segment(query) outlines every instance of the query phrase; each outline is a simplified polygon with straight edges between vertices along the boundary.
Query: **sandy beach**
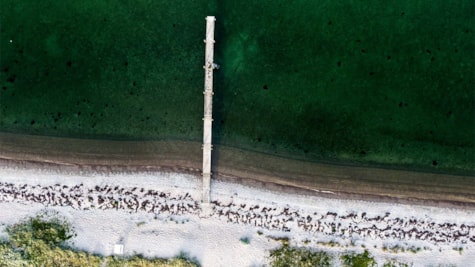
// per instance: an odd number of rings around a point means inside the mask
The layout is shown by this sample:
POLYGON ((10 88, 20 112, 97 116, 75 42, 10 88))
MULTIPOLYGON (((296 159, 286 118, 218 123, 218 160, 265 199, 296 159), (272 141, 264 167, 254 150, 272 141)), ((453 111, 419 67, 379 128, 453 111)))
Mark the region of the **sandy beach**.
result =
MULTIPOLYGON (((339 197, 347 199, 361 199, 383 201, 394 203, 413 203, 451 207, 460 207, 475 208, 475 177, 379 168, 319 163, 294 160, 271 155, 247 151, 229 147, 214 146, 212 171, 215 179, 288 192, 301 192, 330 197, 339 197)), ((124 172, 147 171, 170 171, 200 175, 202 160, 201 144, 197 142, 177 141, 119 141, 64 138, 0 133, 0 160, 2 165, 14 165, 31 166, 35 168, 51 168, 69 171, 124 172)))
POLYGON ((201 179, 198 175, 170 172, 118 172, 106 174, 92 171, 84 172, 1 166, 0 171, 0 208, 2 212, 0 219, 0 237, 5 235, 5 227, 40 212, 53 212, 67 219, 78 233, 70 244, 77 249, 104 255, 112 255, 116 246, 122 246, 124 256, 139 254, 149 257, 174 257, 182 253, 196 260, 203 266, 261 266, 267 264, 269 251, 281 245, 279 239, 287 237, 291 245, 324 251, 335 257, 331 266, 340 266, 339 256, 343 253, 369 251, 380 266, 390 260, 421 266, 451 265, 462 266, 475 261, 475 210, 463 208, 447 208, 413 204, 393 204, 363 200, 351 200, 316 196, 312 194, 298 194, 216 180, 212 181, 212 209, 202 209, 200 200, 201 194, 201 179))
POLYGON ((1 211, 0 230, 2 236, 6 226, 45 210, 56 212, 70 221, 79 235, 70 244, 76 248, 105 255, 113 255, 115 246, 122 246, 124 255, 142 254, 151 257, 173 257, 183 253, 197 260, 203 266, 261 266, 268 263, 268 252, 281 244, 279 238, 287 237, 292 245, 325 251, 335 256, 331 266, 342 265, 338 258, 343 253, 369 251, 380 265, 393 260, 418 266, 446 264, 465 267, 467 262, 475 262, 475 189, 471 177, 302 162, 230 148, 218 148, 215 157, 214 175, 211 186, 211 210, 203 210, 201 203, 201 180, 200 175, 201 153, 199 143, 186 142, 104 141, 4 134, 0 134, 0 207, 1 211))

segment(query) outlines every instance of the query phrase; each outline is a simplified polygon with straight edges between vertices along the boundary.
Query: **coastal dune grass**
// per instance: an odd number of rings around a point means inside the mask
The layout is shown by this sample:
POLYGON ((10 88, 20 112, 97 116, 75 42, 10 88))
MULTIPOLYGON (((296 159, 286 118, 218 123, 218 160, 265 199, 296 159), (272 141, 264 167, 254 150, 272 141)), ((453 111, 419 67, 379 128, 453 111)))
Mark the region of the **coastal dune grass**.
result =
MULTIPOLYGON (((43 210, 35 215, 21 220, 17 223, 6 227, 7 238, 0 241, 0 266, 6 266, 10 267, 19 266, 67 266, 80 267, 84 266, 119 267, 158 267, 162 266, 181 267, 201 266, 197 259, 184 252, 179 253, 176 257, 167 259, 157 258, 146 258, 140 255, 133 255, 125 257, 111 256, 102 256, 74 249, 74 245, 71 240, 76 234, 73 226, 62 216, 58 212, 51 210, 43 210)), ((328 266, 339 265, 351 267, 369 267, 376 266, 376 259, 366 250, 360 253, 349 251, 329 252, 316 248, 291 245, 289 238, 271 238, 281 242, 280 246, 268 252, 267 260, 270 267, 297 266, 328 266)), ((383 266, 412 266, 412 264, 394 260, 382 259, 386 261, 383 266)), ((243 238, 239 240, 249 246, 250 242, 247 238, 243 238)))
MULTIPOLYGON (((269 266, 274 267, 282 267, 293 266, 297 267, 314 266, 324 267, 337 265, 347 267, 370 267, 377 266, 376 259, 366 250, 361 253, 349 252, 343 252, 339 257, 335 257, 335 254, 306 247, 298 247, 290 245, 288 239, 281 240, 282 244, 279 248, 270 251, 269 256, 269 266)), ((394 260, 386 260, 383 266, 387 267, 406 266, 412 266, 412 264, 401 262, 394 260)))
POLYGON ((270 266, 274 267, 297 266, 320 266, 322 267, 327 266, 331 266, 330 264, 332 257, 325 252, 319 251, 315 252, 310 250, 306 248, 302 248, 294 247, 290 246, 286 240, 280 248, 274 250, 270 252, 270 266))
POLYGON ((10 267, 17 266, 62 266, 81 267, 85 266, 118 267, 144 267, 161 266, 184 267, 199 266, 199 264, 192 262, 184 257, 180 257, 169 259, 150 259, 139 256, 127 257, 104 256, 96 255, 72 249, 69 245, 68 240, 75 236, 74 230, 66 220, 57 214, 50 212, 43 212, 11 226, 7 227, 8 239, 0 242, 0 266, 6 266, 10 267))

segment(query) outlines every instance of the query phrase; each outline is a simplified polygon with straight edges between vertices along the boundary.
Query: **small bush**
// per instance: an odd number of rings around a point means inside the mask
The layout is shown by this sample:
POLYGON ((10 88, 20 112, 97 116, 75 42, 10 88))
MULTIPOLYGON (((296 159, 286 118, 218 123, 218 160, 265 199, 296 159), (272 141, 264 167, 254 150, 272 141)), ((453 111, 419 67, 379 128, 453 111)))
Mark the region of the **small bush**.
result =
POLYGON ((194 257, 190 256, 187 252, 181 251, 177 257, 175 258, 177 259, 190 264, 190 266, 201 266, 198 260, 194 257))
POLYGON ((240 239, 240 240, 242 243, 248 245, 246 244, 250 244, 250 239, 247 237, 243 237, 241 238, 240 239))
POLYGON ((52 246, 64 245, 64 242, 75 236, 75 232, 65 218, 61 218, 58 214, 49 212, 41 212, 36 216, 11 226, 7 227, 7 232, 10 238, 10 242, 15 246, 21 248, 30 245, 34 242, 40 240, 47 245, 52 246))
POLYGON ((376 263, 373 257, 370 256, 369 252, 365 250, 364 253, 360 254, 353 254, 355 253, 350 254, 346 254, 342 256, 341 257, 344 266, 353 267, 365 267, 376 266, 376 263))

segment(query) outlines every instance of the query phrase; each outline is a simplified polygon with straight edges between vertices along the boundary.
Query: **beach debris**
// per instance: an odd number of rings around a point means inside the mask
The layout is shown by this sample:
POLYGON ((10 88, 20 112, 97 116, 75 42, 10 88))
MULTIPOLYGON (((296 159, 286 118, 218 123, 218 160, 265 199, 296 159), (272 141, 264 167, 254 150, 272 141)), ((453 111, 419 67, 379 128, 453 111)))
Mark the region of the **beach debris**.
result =
POLYGON ((124 245, 120 244, 114 244, 113 253, 115 255, 123 255, 124 253, 124 245))

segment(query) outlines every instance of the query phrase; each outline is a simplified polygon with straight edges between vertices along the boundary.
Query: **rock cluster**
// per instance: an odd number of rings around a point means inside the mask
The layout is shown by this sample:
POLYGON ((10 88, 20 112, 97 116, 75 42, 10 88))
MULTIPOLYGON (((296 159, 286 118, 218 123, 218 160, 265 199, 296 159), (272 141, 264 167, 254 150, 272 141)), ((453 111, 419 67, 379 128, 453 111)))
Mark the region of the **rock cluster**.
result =
MULTIPOLYGON (((210 216, 231 223, 249 225, 260 228, 285 232, 299 231, 343 238, 367 238, 383 240, 391 239, 404 241, 421 240, 435 244, 449 244, 456 242, 460 244, 475 243, 475 224, 461 224, 450 222, 439 222, 427 217, 422 218, 408 217, 394 217, 389 212, 381 215, 370 216, 365 212, 349 212, 341 215, 336 212, 297 208, 279 204, 263 203, 256 204, 239 202, 244 200, 231 200, 225 201, 217 199, 212 202, 213 211, 210 216)), ((40 203, 46 206, 69 206, 78 210, 99 209, 104 210, 108 209, 125 210, 131 212, 146 212, 158 215, 199 215, 201 211, 200 204, 189 193, 177 194, 136 187, 125 187, 109 185, 98 185, 89 187, 82 184, 71 186, 58 184, 45 186, 37 185, 6 183, 0 182, 0 202, 40 203)))
POLYGON ((108 209, 125 210, 132 212, 144 211, 159 214, 163 213, 170 215, 199 214, 200 210, 198 202, 193 200, 191 196, 187 193, 183 195, 173 195, 167 192, 162 192, 155 190, 148 190, 136 187, 130 188, 108 185, 98 185, 92 188, 88 188, 82 184, 71 186, 57 184, 46 186, 36 185, 5 183, 0 183, 0 202, 7 202, 11 201, 20 202, 32 202, 44 204, 46 206, 70 206, 75 209, 85 210, 94 208, 104 210, 108 209))
POLYGON ((317 213, 317 212, 309 213, 306 211, 289 207, 285 207, 257 205, 235 204, 231 202, 226 204, 214 200, 215 210, 214 216, 221 217, 225 217, 228 222, 243 224, 250 224, 260 227, 273 230, 279 230, 287 232, 294 228, 300 228, 307 232, 322 233, 326 235, 337 236, 347 238, 358 236, 362 238, 408 240, 425 240, 437 244, 443 243, 450 244, 451 242, 458 241, 463 244, 470 242, 475 244, 475 225, 460 224, 444 222, 445 223, 438 223, 428 218, 395 218, 388 212, 383 215, 379 215, 372 217, 368 216, 366 212, 357 213, 353 212, 340 215, 334 212, 317 213))

